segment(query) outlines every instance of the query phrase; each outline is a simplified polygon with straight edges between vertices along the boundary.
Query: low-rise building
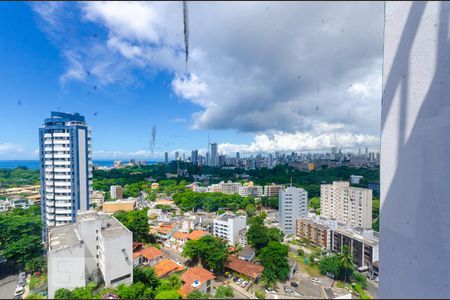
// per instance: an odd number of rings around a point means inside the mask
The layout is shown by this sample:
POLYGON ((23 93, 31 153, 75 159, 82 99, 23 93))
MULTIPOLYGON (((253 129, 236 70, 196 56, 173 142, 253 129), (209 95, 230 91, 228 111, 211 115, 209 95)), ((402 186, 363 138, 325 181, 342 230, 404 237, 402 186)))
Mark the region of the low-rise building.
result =
POLYGON ((274 183, 270 184, 272 185, 268 185, 264 186, 264 196, 269 197, 277 197, 279 196, 279 192, 283 187, 282 185, 278 185, 274 183))
POLYGON ((184 270, 183 266, 170 259, 165 259, 158 262, 155 266, 154 264, 153 268, 158 278, 163 278, 175 273, 180 272, 184 270))
POLYGON ((103 205, 104 201, 104 192, 102 191, 93 191, 92 198, 92 203, 95 203, 97 207, 99 207, 103 205))
POLYGON ((256 283, 259 279, 264 269, 264 267, 260 265, 247 261, 239 259, 238 257, 233 255, 229 255, 227 260, 225 263, 225 268, 238 273, 244 277, 256 283))
POLYGON ((243 249, 238 252, 238 259, 252 262, 255 258, 256 253, 254 248, 253 248, 249 246, 245 246, 243 249))
POLYGON ((144 265, 153 266, 163 260, 164 256, 164 252, 157 248, 152 246, 146 246, 133 252, 133 262, 134 266, 144 265))
POLYGON ((48 298, 54 298, 55 291, 60 288, 65 288, 71 290, 77 287, 84 287, 90 281, 99 282, 103 281, 106 287, 114 287, 122 283, 130 285, 133 281, 132 240, 132 233, 116 219, 111 215, 89 211, 78 214, 76 223, 55 227, 49 230, 48 237, 48 298))
POLYGON ((348 246, 352 252, 354 261, 360 271, 363 271, 369 269, 373 263, 379 260, 379 238, 377 233, 372 230, 367 230, 359 228, 354 228, 347 226, 338 226, 333 230, 332 243, 332 248, 331 250, 337 253, 341 252, 343 246, 348 246))
POLYGON ((179 227, 176 221, 168 221, 168 222, 164 222, 160 224, 157 228, 155 233, 158 240, 158 241, 163 242, 171 238, 173 234, 177 231, 179 227))
POLYGON ((155 190, 159 188, 159 183, 155 182, 154 181, 151 185, 151 189, 154 190, 155 190))
POLYGON ((217 217, 214 221, 213 232, 214 230, 214 236, 217 236, 227 240, 230 245, 235 245, 241 242, 241 231, 246 229, 246 216, 241 216, 230 214, 225 213, 217 217))
POLYGON ((211 293, 214 285, 214 279, 216 278, 213 273, 203 268, 199 267, 194 267, 189 269, 184 273, 180 277, 183 283, 179 291, 183 298, 187 298, 187 295, 196 290, 200 291, 202 293, 211 293))
POLYGON ((310 218, 301 218, 296 220, 296 238, 309 240, 307 241, 315 246, 317 246, 327 250, 331 250, 332 233, 331 220, 322 220, 319 218, 314 219, 310 218))

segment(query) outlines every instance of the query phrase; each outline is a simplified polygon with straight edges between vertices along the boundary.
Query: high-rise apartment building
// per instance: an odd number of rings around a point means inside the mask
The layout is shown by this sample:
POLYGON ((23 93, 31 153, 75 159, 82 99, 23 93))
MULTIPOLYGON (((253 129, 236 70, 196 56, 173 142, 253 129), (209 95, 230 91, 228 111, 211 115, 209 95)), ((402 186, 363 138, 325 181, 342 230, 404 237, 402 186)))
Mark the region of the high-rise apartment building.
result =
POLYGON ((277 197, 279 196, 279 192, 283 187, 283 186, 272 183, 273 184, 264 186, 264 195, 268 197, 277 197))
POLYGON ((296 226, 296 220, 300 218, 305 218, 307 215, 307 210, 308 194, 306 190, 299 188, 292 187, 288 187, 280 190, 279 195, 279 200, 280 230, 285 234, 295 234, 296 226))
POLYGON ((211 143, 211 149, 210 162, 210 166, 214 166, 214 167, 218 165, 218 148, 217 143, 211 143))
POLYGON ((110 193, 111 199, 123 199, 123 187, 118 185, 112 185, 110 188, 110 193))
POLYGON ((169 161, 168 156, 168 152, 165 152, 165 164, 168 164, 169 161))
POLYGON ((372 190, 362 188, 350 187, 348 181, 336 181, 331 184, 325 184, 321 185, 321 199, 320 203, 321 211, 321 216, 334 219, 342 223, 349 225, 353 227, 370 228, 372 227, 372 190))
POLYGON ((193 165, 197 165, 198 163, 198 150, 193 150, 191 154, 191 162, 193 165))
POLYGON ((57 226, 75 222, 77 211, 88 211, 91 205, 92 183, 91 134, 84 117, 77 113, 73 114, 57 112, 51 112, 51 117, 44 120, 44 126, 39 129, 40 145, 41 209, 44 226, 44 239, 47 239, 48 227, 57 226))

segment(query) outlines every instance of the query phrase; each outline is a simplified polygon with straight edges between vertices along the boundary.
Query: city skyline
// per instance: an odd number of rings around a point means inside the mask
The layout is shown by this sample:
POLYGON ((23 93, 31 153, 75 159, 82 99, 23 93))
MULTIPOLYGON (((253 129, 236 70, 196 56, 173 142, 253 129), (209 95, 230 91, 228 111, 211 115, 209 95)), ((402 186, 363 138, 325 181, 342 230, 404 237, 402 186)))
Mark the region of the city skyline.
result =
POLYGON ((0 113, 1 126, 14 126, 14 131, 3 131, 0 137, 0 159, 38 159, 38 143, 35 132, 50 111, 80 113, 92 125, 93 159, 162 159, 166 151, 190 154, 192 150, 199 150, 199 155, 207 146, 209 140, 218 144, 218 152, 249 154, 283 152, 327 151, 333 146, 356 151, 359 147, 379 148, 379 120, 381 96, 382 4, 361 3, 323 6, 309 3, 283 4, 271 3, 248 3, 241 6, 248 9, 235 10, 233 4, 189 3, 190 23, 190 59, 186 67, 184 62, 181 2, 169 3, 78 3, 71 5, 56 3, 7 3, 1 13, 2 32, 0 42, 7 46, 0 49, 0 66, 4 80, 0 98, 3 109, 0 113), (226 21, 237 12, 235 25, 226 21), (274 22, 269 29, 264 21, 268 17, 274 22), (255 21, 251 27, 244 21, 249 18, 255 21), (140 17, 138 22, 132 19, 136 12, 140 17), (350 41, 354 50, 347 49, 350 41), (218 18, 209 18, 213 12, 218 18))

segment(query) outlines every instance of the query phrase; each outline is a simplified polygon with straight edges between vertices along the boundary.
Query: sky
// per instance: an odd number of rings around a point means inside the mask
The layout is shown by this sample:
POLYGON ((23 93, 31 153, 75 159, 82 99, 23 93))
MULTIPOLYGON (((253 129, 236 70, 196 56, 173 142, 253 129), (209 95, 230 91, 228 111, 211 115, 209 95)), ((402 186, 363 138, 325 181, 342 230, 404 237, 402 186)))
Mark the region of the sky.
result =
POLYGON ((166 151, 173 155, 175 151, 190 153, 193 148, 205 152, 209 141, 219 143, 219 152, 230 155, 238 151, 245 155, 283 151, 329 151, 333 145, 349 151, 361 148, 379 149, 383 36, 383 2, 318 2, 188 2, 189 60, 185 63, 182 2, 3 2, 0 7, 0 159, 36 159, 38 154, 38 130, 51 111, 76 112, 84 115, 91 129, 94 159, 135 158, 160 159, 166 151), (152 144, 152 128, 156 128, 156 139, 152 144))

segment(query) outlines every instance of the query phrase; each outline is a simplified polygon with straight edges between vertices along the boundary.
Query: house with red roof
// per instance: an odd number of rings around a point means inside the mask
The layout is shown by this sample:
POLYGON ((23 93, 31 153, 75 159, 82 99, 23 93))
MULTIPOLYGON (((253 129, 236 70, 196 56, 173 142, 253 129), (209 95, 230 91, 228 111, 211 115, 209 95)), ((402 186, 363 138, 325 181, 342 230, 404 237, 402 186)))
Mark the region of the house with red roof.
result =
POLYGON ((180 252, 182 251, 185 244, 190 240, 197 240, 204 236, 209 235, 209 233, 205 231, 201 230, 195 230, 190 233, 188 233, 180 231, 176 231, 168 240, 164 242, 164 246, 180 252))
POLYGON ((247 261, 239 259, 236 255, 229 255, 227 260, 225 263, 225 268, 233 272, 238 273, 244 277, 251 280, 256 283, 259 279, 264 269, 264 267, 260 265, 247 261))
POLYGON ((158 278, 163 278, 175 273, 185 270, 183 266, 170 259, 164 259, 159 262, 153 266, 153 268, 158 278))
POLYGON ((133 252, 133 262, 134 266, 144 265, 153 266, 162 260, 163 260, 164 256, 164 252, 157 248, 152 246, 147 246, 137 251, 133 252))
POLYGON ((196 290, 197 290, 203 293, 211 293, 213 288, 215 278, 214 274, 207 270, 201 267, 194 267, 189 269, 181 275, 180 279, 182 280, 183 284, 180 289, 179 292, 185 300, 187 297, 187 295, 196 290))

